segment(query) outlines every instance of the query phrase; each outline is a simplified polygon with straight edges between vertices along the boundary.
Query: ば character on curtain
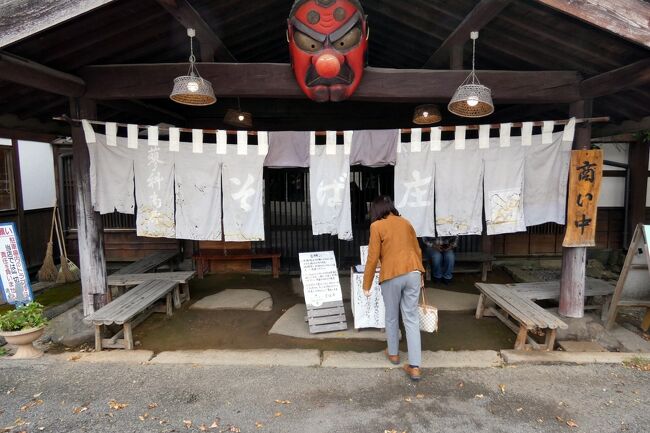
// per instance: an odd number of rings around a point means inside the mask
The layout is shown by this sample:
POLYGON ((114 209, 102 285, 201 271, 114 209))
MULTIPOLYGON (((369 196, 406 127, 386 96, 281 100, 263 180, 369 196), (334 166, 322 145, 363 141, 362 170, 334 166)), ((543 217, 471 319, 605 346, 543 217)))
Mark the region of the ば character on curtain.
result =
POLYGON ((341 101, 349 98, 357 88, 361 80, 366 62, 368 29, 365 15, 358 0, 296 0, 289 15, 287 33, 293 70, 297 81, 304 93, 311 99, 318 102, 341 101))

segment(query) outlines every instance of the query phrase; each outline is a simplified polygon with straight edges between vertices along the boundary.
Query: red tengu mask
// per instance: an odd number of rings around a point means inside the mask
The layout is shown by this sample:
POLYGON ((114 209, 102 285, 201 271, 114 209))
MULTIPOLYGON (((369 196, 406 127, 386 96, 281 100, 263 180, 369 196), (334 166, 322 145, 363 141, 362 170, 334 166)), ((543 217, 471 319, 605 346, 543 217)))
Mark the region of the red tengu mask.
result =
POLYGON ((340 101, 350 98, 360 83, 366 62, 367 46, 367 26, 366 17, 358 0, 296 0, 291 10, 288 22, 288 39, 293 70, 297 81, 304 93, 311 99, 318 102, 333 101, 340 101))

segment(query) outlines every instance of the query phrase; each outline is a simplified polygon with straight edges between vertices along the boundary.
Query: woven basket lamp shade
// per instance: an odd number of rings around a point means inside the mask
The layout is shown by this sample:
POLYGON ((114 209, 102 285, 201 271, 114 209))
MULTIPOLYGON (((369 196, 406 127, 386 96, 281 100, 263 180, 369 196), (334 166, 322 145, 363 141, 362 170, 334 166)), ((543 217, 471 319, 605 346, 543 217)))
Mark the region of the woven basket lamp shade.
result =
POLYGON ((196 106, 205 106, 210 105, 216 102, 216 98, 212 86, 210 82, 194 74, 184 76, 180 76, 174 79, 174 86, 170 96, 173 101, 182 104, 196 106))
POLYGON ((441 121, 441 115, 439 110, 437 106, 432 104, 428 104, 424 105, 416 106, 414 113, 413 119, 413 123, 420 125, 427 125, 437 123, 441 121))
POLYGON ((187 28, 187 33, 190 38, 190 55, 189 60, 190 64, 189 69, 187 74, 174 79, 174 86, 169 99, 181 104, 195 106, 205 106, 210 105, 216 102, 216 98, 211 83, 207 80, 203 79, 196 68, 195 63, 196 59, 193 53, 193 38, 195 35, 195 30, 191 28, 187 28))
POLYGON ((472 118, 476 118, 488 116, 494 112, 494 106, 490 89, 480 83, 475 72, 475 47, 478 36, 478 32, 471 32, 471 37, 473 41, 472 62, 472 71, 457 89, 448 105, 448 111, 461 117, 472 118))

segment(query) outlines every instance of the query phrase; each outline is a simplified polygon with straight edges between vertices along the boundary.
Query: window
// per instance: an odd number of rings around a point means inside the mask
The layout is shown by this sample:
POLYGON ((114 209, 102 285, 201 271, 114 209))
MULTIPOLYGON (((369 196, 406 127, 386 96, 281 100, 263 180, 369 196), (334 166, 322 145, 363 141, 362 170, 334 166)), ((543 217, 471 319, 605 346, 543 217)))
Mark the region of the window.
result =
POLYGON ((0 211, 11 210, 16 209, 13 158, 13 151, 11 147, 11 140, 0 139, 0 211))

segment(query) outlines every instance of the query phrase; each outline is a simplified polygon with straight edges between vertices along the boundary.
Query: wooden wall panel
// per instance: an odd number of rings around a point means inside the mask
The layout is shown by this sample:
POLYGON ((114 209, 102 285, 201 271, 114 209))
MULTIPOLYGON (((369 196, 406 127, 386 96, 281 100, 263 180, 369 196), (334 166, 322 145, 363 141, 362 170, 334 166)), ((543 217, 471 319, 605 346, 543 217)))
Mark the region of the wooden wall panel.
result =
MULTIPOLYGON (((137 237, 135 231, 105 231, 104 236, 105 254, 107 262, 128 262, 135 261, 148 255, 156 252, 165 251, 180 251, 179 241, 175 239, 137 237)), ((67 238, 68 252, 72 259, 78 261, 78 255, 77 232, 73 231, 68 234, 67 238)))

